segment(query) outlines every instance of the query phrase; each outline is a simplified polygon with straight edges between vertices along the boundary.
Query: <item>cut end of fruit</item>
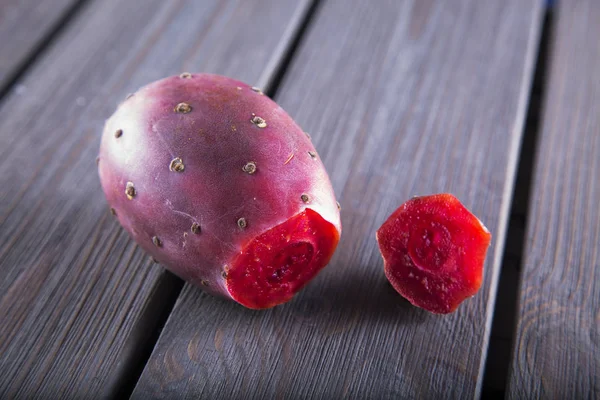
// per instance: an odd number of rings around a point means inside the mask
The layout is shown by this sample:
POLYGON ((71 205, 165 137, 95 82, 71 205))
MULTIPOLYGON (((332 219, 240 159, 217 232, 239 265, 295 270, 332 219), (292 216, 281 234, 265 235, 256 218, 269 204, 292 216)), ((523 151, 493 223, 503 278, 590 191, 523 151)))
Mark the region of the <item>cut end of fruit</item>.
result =
POLYGON ((480 288, 483 278, 483 267, 486 255, 491 239, 491 234, 483 224, 453 196, 449 194, 439 194, 413 198, 399 207, 377 231, 377 239, 383 259, 386 277, 397 291, 414 305, 434 313, 443 314, 455 311, 462 301, 474 295, 480 288))
POLYGON ((226 278, 226 286, 233 299, 246 307, 254 309, 266 309, 287 302, 303 287, 328 263, 339 241, 339 233, 333 225, 325 220, 316 212, 310 209, 306 210, 258 236, 246 245, 241 253, 231 265, 226 278))

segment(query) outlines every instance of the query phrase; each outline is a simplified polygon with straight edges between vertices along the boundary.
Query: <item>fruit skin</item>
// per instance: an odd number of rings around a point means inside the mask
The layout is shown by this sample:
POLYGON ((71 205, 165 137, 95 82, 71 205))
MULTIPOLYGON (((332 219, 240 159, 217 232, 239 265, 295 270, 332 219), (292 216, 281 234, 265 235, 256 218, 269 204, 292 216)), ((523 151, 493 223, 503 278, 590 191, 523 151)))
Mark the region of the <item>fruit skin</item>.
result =
POLYGON ((387 278, 394 288, 412 304, 434 313, 445 314, 455 311, 462 301, 474 295, 481 286, 486 253, 491 241, 491 234, 479 219, 463 206, 457 198, 450 194, 438 194, 429 196, 415 197, 400 206, 384 223, 377 231, 376 236, 384 262, 384 270, 387 278))
POLYGON ((110 207, 121 224, 139 245, 173 273, 213 294, 231 298, 226 281, 231 262, 252 239, 307 209, 313 210, 327 223, 332 225, 337 235, 332 249, 325 249, 328 261, 336 246, 341 232, 340 214, 329 178, 309 138, 284 110, 260 91, 239 81, 218 75, 185 73, 151 83, 126 99, 105 123, 98 160, 100 181, 110 207))

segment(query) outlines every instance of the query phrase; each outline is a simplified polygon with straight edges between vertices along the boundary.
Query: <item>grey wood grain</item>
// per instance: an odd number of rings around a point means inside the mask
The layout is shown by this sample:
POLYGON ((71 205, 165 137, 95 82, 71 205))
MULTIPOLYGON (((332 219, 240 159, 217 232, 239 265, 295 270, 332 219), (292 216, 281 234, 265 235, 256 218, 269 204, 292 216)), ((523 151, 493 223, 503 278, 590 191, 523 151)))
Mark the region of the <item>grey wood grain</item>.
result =
POLYGON ((276 100, 310 133, 325 163, 342 206, 343 237, 331 264, 290 303, 260 313, 208 296, 190 285, 184 288, 134 392, 133 398, 250 398, 434 398, 473 398, 479 393, 484 363, 516 162, 542 15, 541 2, 516 0, 480 2, 388 1, 360 1, 330 0, 323 4, 293 60, 276 100), (450 316, 436 316, 410 306, 386 282, 374 232, 394 209, 413 195, 452 191, 489 226, 495 238, 487 260, 484 286, 479 294, 450 316))
POLYGON ((65 23, 64 19, 67 17, 72 7, 76 6, 81 1, 75 0, 1 0, 0 5, 0 52, 0 89, 3 89, 18 69, 23 67, 26 60, 34 54, 52 31, 59 25, 65 23))
POLYGON ((280 58, 285 50, 280 41, 290 39, 289 30, 301 22, 310 2, 290 0, 227 1, 157 0, 131 1, 108 0, 92 2, 19 84, 22 90, 10 94, 0 105, 0 379, 0 398, 100 398, 114 396, 134 370, 151 334, 160 322, 169 298, 177 294, 177 280, 152 263, 129 239, 110 215, 99 184, 95 162, 104 121, 126 95, 149 81, 188 70, 220 73, 253 83, 280 58))
POLYGON ((600 12, 600 3, 592 0, 561 2, 555 12, 554 30, 550 44, 549 72, 535 167, 521 279, 517 328, 514 340, 507 395, 511 399, 563 398, 584 399, 600 398, 600 207, 600 114, 600 80, 597 75, 600 65, 600 47, 598 43, 600 12))

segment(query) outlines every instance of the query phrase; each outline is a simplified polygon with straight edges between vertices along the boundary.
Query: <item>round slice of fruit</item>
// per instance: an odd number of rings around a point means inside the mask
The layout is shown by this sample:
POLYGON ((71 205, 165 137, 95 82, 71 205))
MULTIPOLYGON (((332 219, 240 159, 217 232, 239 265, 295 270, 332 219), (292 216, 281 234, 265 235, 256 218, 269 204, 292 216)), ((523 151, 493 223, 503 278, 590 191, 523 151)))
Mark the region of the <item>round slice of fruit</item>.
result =
POLYGON ((453 312, 466 299, 476 294, 482 283, 485 258, 491 239, 491 234, 481 221, 462 205, 458 199, 450 194, 437 194, 428 196, 416 197, 401 205, 385 222, 378 230, 376 236, 384 262, 385 275, 393 287, 404 297, 414 305, 434 313, 444 314, 453 312))

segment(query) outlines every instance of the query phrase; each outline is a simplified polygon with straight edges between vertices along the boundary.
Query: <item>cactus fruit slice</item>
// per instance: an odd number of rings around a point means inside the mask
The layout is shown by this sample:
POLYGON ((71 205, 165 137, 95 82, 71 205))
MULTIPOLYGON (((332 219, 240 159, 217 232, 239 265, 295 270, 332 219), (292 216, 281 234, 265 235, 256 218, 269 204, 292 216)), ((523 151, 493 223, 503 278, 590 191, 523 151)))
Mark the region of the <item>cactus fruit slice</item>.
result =
POLYGON ((385 275, 393 287, 412 304, 434 313, 443 314, 454 312, 465 299, 475 295, 482 283, 484 262, 491 239, 491 234, 479 219, 463 206, 457 198, 450 194, 437 194, 428 196, 416 197, 401 205, 384 223, 377 232, 376 236, 384 262, 385 275))

